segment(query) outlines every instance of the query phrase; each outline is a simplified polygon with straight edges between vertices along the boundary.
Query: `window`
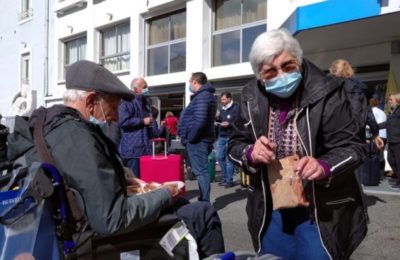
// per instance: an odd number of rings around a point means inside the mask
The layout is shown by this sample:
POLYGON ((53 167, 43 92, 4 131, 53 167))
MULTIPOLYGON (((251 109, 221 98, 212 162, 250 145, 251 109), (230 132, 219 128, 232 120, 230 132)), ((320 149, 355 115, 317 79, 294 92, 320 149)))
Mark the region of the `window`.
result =
POLYGON ((30 53, 25 53, 21 55, 21 86, 26 85, 30 86, 30 53))
POLYGON ((31 7, 31 0, 21 0, 20 10, 21 10, 19 14, 19 19, 20 21, 28 18, 32 16, 33 15, 33 11, 31 7))
POLYGON ((177 72, 186 70, 186 10, 181 10, 174 13, 151 19, 148 22, 147 56, 147 75, 156 75, 177 72))
POLYGON ((121 24, 100 31, 102 40, 101 45, 101 52, 100 63, 105 67, 111 71, 129 70, 130 66, 130 27, 129 22, 121 24))
POLYGON ((215 66, 225 65, 244 62, 248 61, 248 56, 252 45, 256 37, 261 33, 266 31, 267 0, 215 0, 215 17, 213 37, 213 60, 212 65, 215 66))
POLYGON ((65 42, 65 46, 64 67, 64 72, 63 74, 65 79, 65 77, 66 69, 73 63, 75 62, 86 58, 86 49, 87 41, 86 36, 82 37, 81 37, 70 40, 65 42))

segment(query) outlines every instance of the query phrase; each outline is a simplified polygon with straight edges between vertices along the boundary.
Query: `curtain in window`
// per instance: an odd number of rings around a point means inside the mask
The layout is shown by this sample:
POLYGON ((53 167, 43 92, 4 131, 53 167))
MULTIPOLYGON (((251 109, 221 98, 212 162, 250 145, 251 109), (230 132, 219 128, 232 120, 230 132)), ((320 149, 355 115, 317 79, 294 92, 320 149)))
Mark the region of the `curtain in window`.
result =
POLYGON ((113 28, 103 31, 103 61, 103 65, 108 69, 112 71, 118 70, 117 69, 117 58, 115 57, 107 57, 110 56, 114 55, 118 52, 117 51, 116 28, 114 26, 113 28))
POLYGON ((158 43, 167 42, 169 39, 169 17, 165 17, 165 18, 158 19, 156 20, 150 21, 149 26, 149 45, 157 44, 158 43))
POLYGON ((265 0, 246 0, 244 1, 243 2, 243 24, 257 21, 261 20, 266 19, 267 7, 267 1, 265 0))
POLYGON ((129 69, 130 57, 130 53, 129 55, 130 49, 130 28, 128 24, 126 24, 119 27, 118 28, 117 35, 118 53, 122 53, 120 57, 119 55, 118 70, 122 70, 129 69))
POLYGON ((182 13, 175 14, 171 16, 171 35, 170 40, 174 40, 187 37, 186 36, 186 12, 182 12, 182 13))
POLYGON ((21 10, 22 12, 27 11, 30 7, 30 0, 21 0, 21 10))
POLYGON ((219 0, 217 1, 216 2, 216 14, 215 29, 218 30, 231 27, 240 25, 241 23, 241 0, 219 0))
POLYGON ((70 65, 75 62, 86 58, 86 37, 82 37, 65 43, 65 51, 64 72, 64 77, 66 72, 66 68, 70 65))
POLYGON ((129 69, 130 57, 130 28, 128 23, 126 23, 103 31, 103 53, 102 64, 108 69, 112 71, 129 69))

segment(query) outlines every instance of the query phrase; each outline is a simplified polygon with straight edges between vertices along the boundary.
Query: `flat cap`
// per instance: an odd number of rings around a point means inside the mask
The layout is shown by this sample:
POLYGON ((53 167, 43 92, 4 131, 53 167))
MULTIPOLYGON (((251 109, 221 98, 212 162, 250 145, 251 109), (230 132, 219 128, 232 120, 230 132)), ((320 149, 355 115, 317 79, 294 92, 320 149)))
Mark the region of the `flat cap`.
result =
POLYGON ((114 95, 119 96, 123 99, 127 100, 131 100, 134 98, 134 94, 131 90, 127 88, 121 80, 111 72, 102 66, 96 63, 89 61, 85 60, 81 60, 74 63, 67 68, 66 77, 66 89, 74 89, 86 91, 92 91, 114 95))

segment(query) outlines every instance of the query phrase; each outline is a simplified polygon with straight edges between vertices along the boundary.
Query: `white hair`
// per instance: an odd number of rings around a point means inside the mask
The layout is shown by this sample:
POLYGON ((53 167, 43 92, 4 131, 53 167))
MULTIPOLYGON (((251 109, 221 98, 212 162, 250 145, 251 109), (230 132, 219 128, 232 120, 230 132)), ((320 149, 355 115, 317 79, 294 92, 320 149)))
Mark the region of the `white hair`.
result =
POLYGON ((71 89, 67 89, 63 94, 63 98, 64 104, 68 102, 74 102, 79 100, 83 100, 87 95, 89 92, 81 90, 71 89))
POLYGON ((255 74, 258 79, 260 77, 259 73, 261 66, 265 63, 271 63, 275 56, 279 55, 282 51, 286 51, 296 58, 300 66, 302 62, 303 52, 297 40, 285 29, 279 29, 277 30, 271 30, 263 33, 258 36, 254 42, 251 49, 249 56, 250 63, 255 74))
POLYGON ((136 77, 132 80, 131 84, 131 88, 132 90, 136 88, 137 88, 137 81, 141 80, 145 82, 146 85, 146 82, 144 78, 142 77, 136 77))

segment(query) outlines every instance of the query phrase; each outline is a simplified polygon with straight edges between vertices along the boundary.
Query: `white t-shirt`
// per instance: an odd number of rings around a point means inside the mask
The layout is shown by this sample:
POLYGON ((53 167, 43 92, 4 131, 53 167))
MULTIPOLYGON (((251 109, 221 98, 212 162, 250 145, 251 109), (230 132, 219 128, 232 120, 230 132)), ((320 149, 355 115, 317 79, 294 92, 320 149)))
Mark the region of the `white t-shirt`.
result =
MULTIPOLYGON (((387 118, 386 114, 382 110, 377 107, 373 107, 372 110, 373 113, 376 121, 379 124, 384 122, 388 119, 387 118)), ((379 136, 386 139, 386 129, 380 129, 379 132, 379 136)))

